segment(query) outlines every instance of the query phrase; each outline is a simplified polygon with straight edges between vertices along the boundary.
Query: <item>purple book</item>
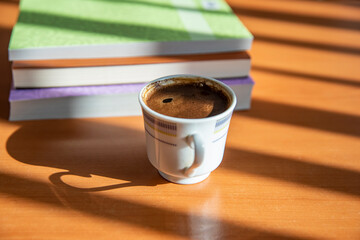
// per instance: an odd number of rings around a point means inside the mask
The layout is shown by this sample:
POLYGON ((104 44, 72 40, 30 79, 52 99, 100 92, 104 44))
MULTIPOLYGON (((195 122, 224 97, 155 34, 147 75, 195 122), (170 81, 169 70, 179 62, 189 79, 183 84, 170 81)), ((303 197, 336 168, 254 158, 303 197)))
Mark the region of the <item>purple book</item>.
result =
MULTIPOLYGON (((10 104, 10 121, 20 120, 41 119, 76 118, 93 117, 126 116, 137 115, 141 115, 141 109, 137 97, 140 90, 147 83, 137 83, 133 84, 108 85, 90 86, 68 87, 49 88, 17 89, 11 89, 9 98, 10 104)), ((237 95, 238 102, 236 106, 235 110, 250 109, 251 92, 254 82, 251 77, 245 77, 243 78, 221 79, 219 80, 231 87, 237 95)))

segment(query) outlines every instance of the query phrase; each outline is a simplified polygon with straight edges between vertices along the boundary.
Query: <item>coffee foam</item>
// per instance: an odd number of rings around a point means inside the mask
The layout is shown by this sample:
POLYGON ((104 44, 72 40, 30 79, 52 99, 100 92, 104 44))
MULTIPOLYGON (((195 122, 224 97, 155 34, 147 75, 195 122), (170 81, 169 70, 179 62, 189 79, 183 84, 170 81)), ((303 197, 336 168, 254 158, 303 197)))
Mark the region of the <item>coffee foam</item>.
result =
POLYGON ((165 80, 161 80, 154 82, 146 87, 143 93, 142 98, 145 103, 149 94, 152 94, 153 91, 159 88, 164 87, 169 85, 180 84, 185 83, 183 84, 198 83, 203 83, 210 87, 211 87, 217 91, 219 91, 225 96, 228 98, 228 102, 230 103, 232 98, 231 97, 227 92, 223 90, 223 87, 219 84, 217 83, 204 78, 198 77, 173 77, 175 78, 170 78, 165 80))
POLYGON ((226 111, 226 109, 230 107, 231 97, 223 88, 220 84, 203 78, 195 77, 177 77, 155 82, 146 87, 143 93, 143 101, 153 110, 166 115, 175 117, 186 118, 202 118, 216 115, 222 112, 226 111), (170 88, 172 92, 169 96, 168 92, 170 88), (174 102, 173 102, 174 95, 175 97, 174 102))

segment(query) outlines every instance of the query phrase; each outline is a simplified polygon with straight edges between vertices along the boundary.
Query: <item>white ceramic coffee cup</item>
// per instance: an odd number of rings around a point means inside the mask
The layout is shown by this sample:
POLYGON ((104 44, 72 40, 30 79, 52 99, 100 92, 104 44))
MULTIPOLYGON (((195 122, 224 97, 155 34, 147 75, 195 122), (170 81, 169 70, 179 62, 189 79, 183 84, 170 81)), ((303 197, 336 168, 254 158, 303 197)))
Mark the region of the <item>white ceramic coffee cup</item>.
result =
POLYGON ((219 166, 223 158, 227 134, 231 117, 236 104, 236 97, 231 88, 219 81, 213 78, 191 75, 173 75, 160 78, 150 82, 139 92, 139 100, 143 113, 148 158, 152 164, 159 172, 162 177, 172 182, 182 184, 191 184, 199 182, 207 178, 211 172, 219 166), (161 114, 149 108, 145 103, 146 94, 150 92, 156 85, 173 84, 180 79, 182 81, 202 81, 218 90, 220 90, 227 96, 230 101, 230 106, 223 112, 217 115, 205 118, 189 119, 172 117, 161 114))

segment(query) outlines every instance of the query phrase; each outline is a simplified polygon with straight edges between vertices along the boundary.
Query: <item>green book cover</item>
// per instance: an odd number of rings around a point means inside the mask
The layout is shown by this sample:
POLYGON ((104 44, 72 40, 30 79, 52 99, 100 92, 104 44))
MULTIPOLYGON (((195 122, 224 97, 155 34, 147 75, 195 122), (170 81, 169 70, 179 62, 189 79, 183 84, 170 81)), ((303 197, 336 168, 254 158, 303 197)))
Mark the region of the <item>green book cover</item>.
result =
POLYGON ((20 0, 20 13, 16 24, 13 29, 9 46, 9 60, 85 58, 120 57, 178 54, 218 52, 245 50, 250 48, 253 37, 224 0, 50 0, 20 0))

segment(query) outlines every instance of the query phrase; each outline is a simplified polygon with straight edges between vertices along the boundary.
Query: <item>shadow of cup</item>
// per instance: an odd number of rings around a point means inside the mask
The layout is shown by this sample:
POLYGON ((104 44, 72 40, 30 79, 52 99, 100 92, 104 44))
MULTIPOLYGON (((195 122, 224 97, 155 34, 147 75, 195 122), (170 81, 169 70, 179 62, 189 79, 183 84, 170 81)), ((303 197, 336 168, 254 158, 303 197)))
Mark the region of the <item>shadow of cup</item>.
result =
POLYGON ((52 174, 49 178, 53 184, 65 187, 86 191, 99 191, 128 186, 143 185, 156 185, 161 182, 164 182, 151 165, 148 160, 146 154, 145 140, 143 132, 121 127, 113 126, 85 121, 73 120, 53 120, 51 121, 36 121, 24 122, 20 128, 9 137, 6 148, 9 154, 17 161, 32 165, 41 166, 64 170, 66 170, 52 174), (64 175, 75 175, 81 177, 90 177, 93 175, 122 180, 130 182, 107 186, 88 188, 77 188, 67 184, 61 180, 64 175))

